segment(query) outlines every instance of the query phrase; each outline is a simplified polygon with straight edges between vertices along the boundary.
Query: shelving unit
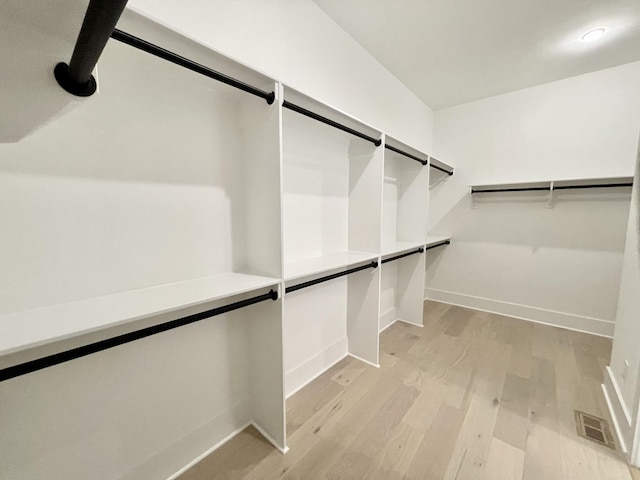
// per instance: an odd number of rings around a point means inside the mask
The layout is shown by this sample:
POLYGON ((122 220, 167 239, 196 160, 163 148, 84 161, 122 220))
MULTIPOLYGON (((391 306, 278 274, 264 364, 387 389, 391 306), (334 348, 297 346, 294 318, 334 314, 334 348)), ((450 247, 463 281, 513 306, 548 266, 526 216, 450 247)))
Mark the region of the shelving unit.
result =
POLYGON ((523 182, 492 184, 480 184, 471 186, 471 193, 474 194, 539 191, 544 192, 553 192, 557 190, 573 190, 582 189, 631 187, 633 183, 633 177, 603 177, 599 178, 584 178, 570 179, 546 180, 531 182, 523 182))
MULTIPOLYGON (((313 279, 378 257, 379 245, 382 162, 382 150, 370 141, 286 108, 283 112, 283 170, 284 280, 289 285, 313 279)), ((285 366, 287 395, 291 394, 348 353, 374 364, 378 363, 378 343, 375 322, 377 317, 379 269, 360 272, 289 294, 285 298, 285 366)), ((284 95, 286 101, 365 134, 372 139, 380 138, 380 134, 344 115, 287 88, 284 95)))
POLYGON ((424 276, 424 255, 418 254, 407 256, 391 262, 386 262, 389 258, 424 247, 427 215, 429 174, 428 156, 386 135, 385 140, 383 198, 381 251, 382 255, 381 308, 379 323, 379 331, 383 330, 398 320, 422 326, 422 307, 424 276))
MULTIPOLYGON (((0 370, 148 327, 278 290, 282 277, 280 179, 280 107, 111 40, 99 62, 100 94, 19 143, 0 145, 3 162, 0 189, 16 201, 4 202, 0 281, 3 298, 0 307, 0 370), (65 151, 55 162, 50 161, 50 151, 65 151)), ((131 478, 167 478, 195 457, 252 422, 279 450, 286 451, 282 349, 282 299, 258 304, 0 382, 2 463, 14 469, 14 478, 98 478, 95 471, 77 470, 93 464, 105 477, 119 478, 135 466, 131 478), (26 445, 40 452, 38 462, 24 462, 26 445), (75 454, 84 457, 85 463, 69 460, 75 454), (115 443, 122 451, 109 450, 115 443)), ((124 18, 123 28, 212 68, 225 69, 231 61, 135 15, 124 18)), ((266 90, 276 89, 273 80, 236 65, 233 74, 266 90)))
MULTIPOLYGON (((279 450, 286 451, 285 398, 348 354, 378 367, 379 332, 390 308, 392 319, 421 325, 424 281, 429 174, 434 159, 366 124, 127 10, 99 62, 99 95, 19 144, 0 144, 4 159, 0 185, 6 197, 26 200, 0 204, 6 234, 0 254, 0 286, 6 299, 0 306, 0 422, 12 446, 4 455, 19 468, 18 477, 40 478, 61 452, 50 445, 83 445, 76 453, 103 465, 106 476, 127 478, 166 477, 251 423, 279 450), (217 81, 211 71, 221 72, 264 92, 274 92, 275 101, 217 81), (71 358, 14 376, 1 373, 63 354, 71 358), (39 464, 23 466, 21 444, 48 452, 39 464), (107 428, 128 455, 104 451, 108 442, 91 440, 107 428), (48 151, 68 150, 65 161, 50 163, 48 151), (117 342, 74 357, 74 352, 105 342, 117 342), (138 435, 141 423, 150 426, 144 440, 138 435), (197 316, 199 321, 164 328, 197 316), (63 426, 42 432, 42 424, 63 426), (159 54, 147 41, 169 51, 159 54), (74 417, 91 419, 79 424, 74 417)), ((93 472, 75 470, 74 461, 54 473, 61 478, 94 478, 93 472)), ((438 161, 439 170, 451 168, 438 161)))

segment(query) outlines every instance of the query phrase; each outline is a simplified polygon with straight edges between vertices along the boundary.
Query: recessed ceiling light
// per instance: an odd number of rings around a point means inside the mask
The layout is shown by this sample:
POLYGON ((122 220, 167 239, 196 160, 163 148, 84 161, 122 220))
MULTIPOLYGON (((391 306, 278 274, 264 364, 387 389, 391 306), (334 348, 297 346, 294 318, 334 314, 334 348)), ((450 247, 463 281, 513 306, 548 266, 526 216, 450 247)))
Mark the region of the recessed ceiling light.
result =
POLYGON ((584 34, 581 38, 583 41, 588 43, 591 42, 595 41, 599 39, 606 33, 606 29, 604 28, 598 28, 590 31, 584 34))

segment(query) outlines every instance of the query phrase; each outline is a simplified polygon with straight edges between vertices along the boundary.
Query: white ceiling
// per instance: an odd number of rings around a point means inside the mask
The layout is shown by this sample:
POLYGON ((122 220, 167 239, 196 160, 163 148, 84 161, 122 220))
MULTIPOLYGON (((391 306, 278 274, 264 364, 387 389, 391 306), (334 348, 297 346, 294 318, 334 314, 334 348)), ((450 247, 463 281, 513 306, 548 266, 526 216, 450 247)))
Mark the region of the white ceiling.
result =
POLYGON ((430 107, 438 109, 630 62, 640 60, 640 0, 314 0, 316 4, 430 107), (579 39, 587 31, 601 26, 607 28, 607 34, 598 42, 586 43, 579 39))

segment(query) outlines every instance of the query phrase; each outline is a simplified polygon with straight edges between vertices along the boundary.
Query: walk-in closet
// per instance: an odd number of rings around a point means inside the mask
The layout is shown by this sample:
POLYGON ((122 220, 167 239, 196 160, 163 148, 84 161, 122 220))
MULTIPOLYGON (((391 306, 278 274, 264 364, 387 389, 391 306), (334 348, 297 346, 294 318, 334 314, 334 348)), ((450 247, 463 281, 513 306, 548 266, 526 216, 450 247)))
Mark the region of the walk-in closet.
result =
POLYGON ((640 8, 619 0, 603 7, 507 5, 491 0, 488 11, 473 3, 458 5, 322 0, 290 2, 71 0, 61 3, 8 0, 0 8, 0 111, 0 478, 65 480, 356 479, 637 479, 640 400, 638 206, 638 137, 640 133, 640 8), (460 41, 473 17, 477 38, 460 41))

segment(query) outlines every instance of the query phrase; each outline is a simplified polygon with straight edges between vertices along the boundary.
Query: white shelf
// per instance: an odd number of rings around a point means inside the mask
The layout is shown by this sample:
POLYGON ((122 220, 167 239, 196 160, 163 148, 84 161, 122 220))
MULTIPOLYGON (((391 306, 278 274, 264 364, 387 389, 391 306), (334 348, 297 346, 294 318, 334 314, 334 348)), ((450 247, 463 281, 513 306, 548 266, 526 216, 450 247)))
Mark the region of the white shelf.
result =
POLYGON ((537 180, 525 182, 513 182, 487 183, 475 184, 470 187, 473 189, 490 189, 525 188, 542 188, 550 190, 552 182, 554 187, 567 186, 583 186, 605 184, 624 184, 633 182, 633 177, 627 176, 625 177, 608 177, 586 178, 560 179, 537 180))
POLYGON ((284 268, 284 280, 287 281, 318 274, 340 268, 375 259, 379 256, 376 253, 352 251, 344 251, 297 261, 293 261, 285 263, 284 268))
POLYGON ((401 253, 418 248, 424 246, 424 242, 406 242, 396 241, 395 244, 388 244, 382 247, 382 256, 386 256, 401 253))
POLYGON ((428 235, 427 237, 426 246, 428 247, 435 244, 439 243, 443 241, 450 240, 451 238, 452 237, 448 236, 428 235))
POLYGON ((0 316, 0 355, 5 355, 139 320, 267 287, 279 284, 280 279, 235 273, 230 273, 137 290, 47 307, 19 312, 0 316))

